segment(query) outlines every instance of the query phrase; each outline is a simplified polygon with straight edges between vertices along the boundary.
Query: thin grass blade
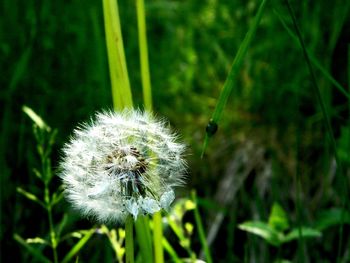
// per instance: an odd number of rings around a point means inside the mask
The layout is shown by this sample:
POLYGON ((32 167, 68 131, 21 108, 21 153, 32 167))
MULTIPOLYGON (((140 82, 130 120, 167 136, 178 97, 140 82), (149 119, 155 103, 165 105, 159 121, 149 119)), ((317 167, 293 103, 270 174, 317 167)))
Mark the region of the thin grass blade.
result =
POLYGON ((62 263, 70 262, 75 255, 82 249, 87 242, 92 236, 95 231, 94 227, 87 232, 86 233, 84 237, 80 239, 78 243, 76 243, 74 247, 69 251, 62 261, 62 263))
POLYGON ((199 213, 196 196, 196 192, 194 190, 191 192, 192 200, 196 205, 194 209, 195 220, 199 235, 200 241, 206 257, 206 261, 207 263, 211 263, 213 262, 209 248, 206 238, 206 237, 200 214, 199 213))
MULTIPOLYGON (((211 119, 209 123, 216 125, 219 121, 225 106, 227 103, 228 98, 231 93, 233 89, 235 80, 238 73, 243 63, 244 58, 253 39, 265 9, 266 4, 268 0, 263 0, 261 3, 253 22, 253 23, 246 35, 243 41, 238 50, 229 73, 222 89, 211 119)), ((215 133, 216 129, 215 129, 214 133, 210 133, 207 127, 207 131, 202 149, 202 155, 201 153, 202 158, 207 147, 210 137, 215 133)))
POLYGON ((153 259, 153 254, 152 241, 151 234, 149 226, 149 221, 148 217, 144 216, 140 216, 135 223, 136 234, 138 242, 140 246, 140 250, 142 257, 143 262, 147 263, 151 263, 154 262, 153 259))
POLYGON ((145 108, 150 111, 152 110, 152 96, 149 65, 148 54, 147 38, 146 29, 146 24, 145 11, 144 0, 136 0, 137 16, 138 27, 139 47, 140 58, 141 72, 142 83, 143 93, 143 97, 145 108))
POLYGON ((172 259, 173 262, 177 263, 181 263, 184 262, 180 259, 175 250, 167 240, 166 238, 163 238, 162 242, 166 252, 169 254, 172 259))
POLYGON ((115 109, 120 110, 126 107, 131 108, 133 104, 132 101, 132 97, 125 56, 122 36, 119 15, 118 6, 118 2, 115 0, 103 0, 103 8, 105 29, 106 37, 106 41, 109 65, 112 90, 113 104, 115 109))
POLYGON ((30 254, 32 254, 39 262, 50 263, 51 261, 47 258, 38 250, 32 246, 31 246, 21 237, 17 234, 14 234, 13 238, 20 244, 26 248, 30 254))
MULTIPOLYGON (((335 79, 333 77, 327 70, 326 68, 322 66, 316 57, 306 48, 306 52, 307 52, 313 65, 319 70, 328 81, 332 84, 345 96, 350 100, 350 95, 348 91, 335 79)), ((277 10, 274 10, 274 12, 279 19, 282 25, 287 32, 296 43, 300 44, 298 37, 295 34, 289 27, 284 19, 277 10)))
POLYGON ((307 64, 312 80, 313 87, 319 104, 320 104, 321 109, 324 120, 325 127, 330 139, 330 141, 335 159, 338 168, 337 171, 337 177, 340 183, 340 193, 342 201, 342 209, 341 222, 339 228, 339 237, 338 246, 337 261, 341 261, 341 256, 342 246, 344 231, 343 231, 345 215, 345 208, 347 203, 347 199, 349 191, 349 187, 346 176, 344 176, 343 171, 342 165, 339 158, 335 139, 333 130, 331 124, 329 114, 323 100, 321 92, 317 82, 316 76, 312 66, 310 58, 306 48, 306 46, 296 19, 293 9, 288 0, 285 0, 286 5, 293 22, 295 28, 296 34, 300 42, 305 60, 307 64))
POLYGON ((46 209, 46 207, 44 203, 36 196, 33 194, 29 192, 24 190, 23 188, 19 187, 16 188, 16 189, 18 193, 19 193, 28 199, 35 202, 41 206, 45 209, 46 209))

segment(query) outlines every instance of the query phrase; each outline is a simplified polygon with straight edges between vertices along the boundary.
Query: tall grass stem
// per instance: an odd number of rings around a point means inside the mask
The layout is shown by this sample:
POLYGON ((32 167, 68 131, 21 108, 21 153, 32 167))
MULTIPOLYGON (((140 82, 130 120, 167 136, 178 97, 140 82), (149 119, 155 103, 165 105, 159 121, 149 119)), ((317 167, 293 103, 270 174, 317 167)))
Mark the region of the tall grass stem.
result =
MULTIPOLYGON (((117 0, 103 0, 104 23, 106 36, 106 42, 112 89, 113 105, 116 110, 121 110, 125 108, 132 108, 133 104, 131 91, 127 68, 120 22, 118 6, 117 0)), ((125 241, 126 263, 133 263, 134 261, 133 227, 133 219, 131 215, 129 215, 126 220, 125 225, 125 230, 126 234, 125 241)))
POLYGON ((153 215, 153 229, 154 247, 155 263, 162 263, 164 262, 163 249, 162 242, 163 238, 162 225, 162 216, 160 210, 153 215))
POLYGON ((151 112, 152 108, 152 96, 151 85, 148 54, 147 38, 146 29, 146 22, 145 11, 144 0, 136 0, 137 17, 138 27, 139 50, 140 58, 141 73, 143 93, 144 107, 151 112))
POLYGON ((343 229, 345 213, 346 198, 349 192, 349 188, 347 180, 343 173, 342 165, 339 158, 334 135, 330 122, 330 118, 323 100, 321 92, 317 82, 316 76, 312 66, 311 61, 309 56, 299 27, 292 7, 289 2, 289 0, 285 0, 288 10, 293 22, 294 27, 302 48, 303 54, 309 70, 312 80, 313 87, 316 94, 317 99, 321 108, 322 114, 324 118, 325 127, 330 139, 331 145, 333 149, 334 154, 337 166, 337 173, 341 186, 340 193, 342 201, 342 212, 340 225, 339 230, 339 236, 337 258, 338 263, 341 259, 341 255, 343 238, 343 229))
POLYGON ((126 263, 133 263, 134 261, 134 254, 133 235, 133 222, 134 220, 132 216, 130 215, 128 215, 126 220, 125 227, 125 247, 126 259, 126 263))
POLYGON ((80 250, 88 241, 91 238, 95 231, 95 228, 93 228, 91 229, 85 233, 84 237, 81 238, 66 255, 61 262, 61 263, 65 263, 72 262, 72 259, 80 250))
POLYGON ((163 238, 163 242, 162 242, 166 252, 171 256, 173 262, 176 263, 183 263, 183 262, 178 256, 176 252, 169 242, 168 242, 166 238, 163 238))
MULTIPOLYGON (((329 82, 337 88, 340 92, 350 100, 350 93, 332 76, 324 66, 322 66, 315 56, 315 55, 311 53, 307 48, 306 50, 310 59, 312 63, 323 75, 329 82)), ((293 40, 295 42, 299 44, 300 44, 300 42, 298 38, 295 34, 289 27, 281 15, 277 10, 274 10, 274 12, 280 21, 285 30, 286 30, 293 40)))
MULTIPOLYGON (((227 103, 229 95, 230 95, 233 89, 237 75, 243 63, 245 56, 252 41, 261 19, 264 12, 267 0, 262 0, 256 15, 252 24, 243 41, 240 46, 234 59, 229 73, 220 94, 215 108, 211 120, 212 123, 217 124, 222 114, 224 108, 227 103)), ((210 136, 207 131, 203 144, 201 157, 202 155, 202 158, 207 147, 210 136)))
POLYGON ((192 190, 191 194, 192 200, 196 205, 194 210, 195 220, 198 230, 200 241, 206 257, 206 261, 207 263, 211 263, 213 262, 212 259, 208 244, 207 242, 205 233, 201 218, 198 207, 198 204, 195 190, 192 190))
POLYGON ((142 256, 142 262, 147 263, 152 263, 154 262, 153 258, 153 254, 152 239, 151 232, 149 226, 149 220, 148 216, 139 216, 136 221, 135 224, 136 235, 138 243, 140 247, 140 252, 142 256))
POLYGON ((48 205, 47 209, 48 213, 49 224, 50 232, 51 245, 53 253, 54 261, 54 263, 58 263, 57 247, 56 233, 55 232, 53 224, 52 213, 51 204, 46 204, 48 205))
POLYGON ((103 0, 104 25, 105 25, 106 42, 109 66, 112 89, 113 105, 116 110, 121 110, 126 107, 130 107, 131 108, 133 104, 131 91, 127 68, 122 35, 117 0, 103 0))
MULTIPOLYGON (((138 27, 139 49, 140 59, 141 73, 143 93, 144 106, 147 111, 152 111, 152 93, 151 86, 149 65, 148 54, 147 40, 146 27, 146 20, 145 11, 144 0, 136 0, 137 17, 138 27)), ((153 216, 153 234, 154 256, 154 262, 159 263, 163 263, 164 261, 163 248, 162 243, 163 237, 162 222, 162 218, 161 211, 157 211, 153 216)))

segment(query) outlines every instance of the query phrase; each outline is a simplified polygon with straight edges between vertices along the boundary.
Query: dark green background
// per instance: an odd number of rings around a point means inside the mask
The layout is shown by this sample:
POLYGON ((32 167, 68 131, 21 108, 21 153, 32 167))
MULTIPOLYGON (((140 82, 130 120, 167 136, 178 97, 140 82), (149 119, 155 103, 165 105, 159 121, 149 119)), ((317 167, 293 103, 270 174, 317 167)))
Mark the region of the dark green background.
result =
MULTIPOLYGON (((214 214, 221 210, 214 207, 224 208, 225 218, 212 247, 214 262, 238 262, 255 257, 263 262, 270 262, 278 251, 267 246, 261 239, 250 236, 236 228, 237 224, 250 219, 266 220, 272 203, 278 200, 287 211, 294 226, 297 221, 295 174, 300 173, 302 209, 300 217, 304 223, 312 225, 320 210, 340 206, 342 202, 341 187, 334 171, 334 157, 324 126, 323 117, 313 90, 310 75, 300 48, 283 27, 275 12, 282 16, 292 29, 291 19, 282 1, 270 1, 245 60, 220 123, 218 132, 212 140, 203 159, 199 157, 207 125, 235 54, 249 28, 260 1, 240 1, 198 0, 184 1, 146 0, 148 46, 155 113, 166 116, 188 145, 188 187, 180 191, 180 195, 186 196, 191 188, 195 188, 202 199, 201 211, 205 222, 210 225, 214 214), (247 153, 247 160, 238 163, 243 167, 250 167, 251 171, 231 202, 225 205, 217 203, 215 196, 228 168, 242 152, 247 153), (259 162, 270 167, 265 178, 253 159, 251 146, 262 151, 259 162)), ((18 185, 39 194, 42 187, 31 171, 38 163, 30 121, 21 111, 22 104, 30 107, 59 132, 53 155, 53 167, 57 167, 61 146, 78 123, 87 120, 96 110, 110 109, 112 104, 103 25, 102 3, 96 0, 36 1, 2 0, 0 8, 0 108, 1 124, 0 165, 1 187, 1 258, 3 262, 31 262, 31 256, 11 238, 14 232, 24 237, 45 236, 48 228, 45 212, 15 192, 18 185)), ((330 1, 292 1, 308 49, 348 92, 350 66, 349 59, 350 25, 349 0, 330 1)), ((317 79, 327 110, 330 115, 340 157, 344 167, 343 177, 349 170, 349 106, 347 98, 334 87, 320 71, 316 70, 317 79)), ((142 109, 142 94, 140 78, 136 12, 134 1, 120 0, 119 6, 128 68, 135 104, 142 109)), ((322 238, 306 242, 305 262, 334 262, 336 257, 338 234, 338 226, 325 229, 322 238)), ((110 250, 107 244, 100 254, 95 251, 99 241, 94 240, 89 248, 84 250, 81 262, 94 262, 110 250)), ((297 242, 284 246, 282 257, 296 259, 297 242)), ((88 228, 91 223, 74 219, 70 228, 88 228)), ((349 226, 345 224, 343 246, 350 248, 349 226)), ((64 203, 58 208, 56 221, 60 221, 59 213, 70 208, 64 203)), ((198 252, 200 247, 195 234, 193 247, 198 252)), ((61 183, 56 179, 52 187, 56 187, 61 183)), ((169 237, 170 242, 177 242, 173 237, 169 237)), ((180 255, 185 253, 178 247, 180 255)))

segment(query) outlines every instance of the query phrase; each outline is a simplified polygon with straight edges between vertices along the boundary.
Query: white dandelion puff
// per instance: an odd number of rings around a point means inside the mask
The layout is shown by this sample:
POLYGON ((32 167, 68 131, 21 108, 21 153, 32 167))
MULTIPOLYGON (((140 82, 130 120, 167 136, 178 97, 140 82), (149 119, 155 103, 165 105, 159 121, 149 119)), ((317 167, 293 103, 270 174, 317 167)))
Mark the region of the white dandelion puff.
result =
POLYGON ((183 157, 185 148, 183 144, 177 142, 177 137, 163 121, 158 121, 151 113, 130 110, 126 110, 120 113, 112 112, 96 113, 96 120, 84 124, 75 130, 74 134, 63 150, 64 156, 61 165, 61 177, 64 183, 66 195, 75 207, 81 211, 83 215, 95 217, 101 222, 116 221, 124 221, 129 213, 136 219, 139 214, 152 214, 162 209, 168 210, 175 198, 174 187, 182 185, 186 166, 183 157))

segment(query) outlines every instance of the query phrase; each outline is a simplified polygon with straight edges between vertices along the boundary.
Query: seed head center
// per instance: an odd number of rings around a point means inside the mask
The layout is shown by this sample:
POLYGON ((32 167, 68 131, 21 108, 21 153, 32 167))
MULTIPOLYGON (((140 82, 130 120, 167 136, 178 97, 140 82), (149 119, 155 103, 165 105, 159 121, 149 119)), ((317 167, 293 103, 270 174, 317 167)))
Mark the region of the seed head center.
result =
POLYGON ((107 164, 108 168, 109 168, 116 171, 120 171, 133 172, 137 174, 141 174, 145 172, 147 167, 147 163, 145 159, 135 147, 129 147, 131 148, 124 149, 120 149, 114 150, 111 154, 107 156, 107 164))

